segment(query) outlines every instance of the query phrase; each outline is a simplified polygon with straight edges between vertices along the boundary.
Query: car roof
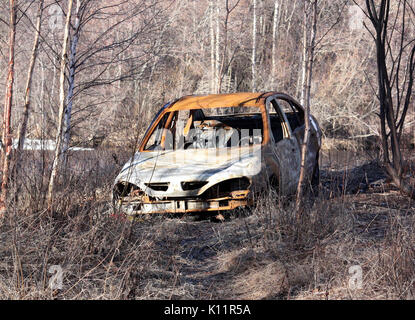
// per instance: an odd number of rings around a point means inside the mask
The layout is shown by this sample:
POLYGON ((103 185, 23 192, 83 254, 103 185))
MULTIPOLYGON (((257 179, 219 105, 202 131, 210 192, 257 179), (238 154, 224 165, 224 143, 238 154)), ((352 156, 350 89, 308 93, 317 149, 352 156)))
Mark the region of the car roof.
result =
POLYGON ((250 107, 256 107, 260 108, 264 106, 266 98, 273 95, 277 94, 277 92, 259 92, 255 93, 249 92, 238 92, 240 93, 221 94, 199 95, 194 95, 184 96, 173 103, 167 108, 171 111, 185 110, 198 109, 213 108, 228 107, 245 106, 250 107))

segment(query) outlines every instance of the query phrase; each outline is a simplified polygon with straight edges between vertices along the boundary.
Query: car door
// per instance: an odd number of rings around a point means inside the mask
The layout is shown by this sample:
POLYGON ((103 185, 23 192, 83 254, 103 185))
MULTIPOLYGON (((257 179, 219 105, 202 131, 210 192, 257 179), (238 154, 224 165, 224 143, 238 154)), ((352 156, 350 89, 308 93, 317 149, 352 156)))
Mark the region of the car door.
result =
POLYGON ((272 153, 279 165, 279 186, 281 194, 290 194, 295 192, 299 179, 301 158, 300 155, 300 146, 297 139, 293 134, 290 124, 276 97, 271 97, 267 103, 267 108, 269 115, 271 131, 270 130, 271 145, 272 153))
MULTIPOLYGON (((304 116, 304 111, 302 107, 296 102, 292 99, 284 95, 277 98, 277 102, 282 109, 286 116, 291 127, 293 134, 296 138, 300 149, 300 158, 301 156, 301 147, 303 143, 304 135, 305 131, 304 116)), ((318 152, 321 144, 318 126, 316 120, 310 114, 310 133, 308 142, 305 167, 306 169, 306 175, 311 179, 317 160, 318 162, 318 152)))

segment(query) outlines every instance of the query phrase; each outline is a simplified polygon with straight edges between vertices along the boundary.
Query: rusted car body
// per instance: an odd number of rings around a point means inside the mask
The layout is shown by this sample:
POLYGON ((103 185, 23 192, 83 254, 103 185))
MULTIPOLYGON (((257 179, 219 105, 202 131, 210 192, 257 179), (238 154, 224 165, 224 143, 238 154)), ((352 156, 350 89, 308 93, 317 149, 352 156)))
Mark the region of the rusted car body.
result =
MULTIPOLYGON (((147 130, 134 157, 127 162, 117 177, 113 187, 113 201, 117 209, 129 215, 159 213, 180 213, 230 210, 253 204, 256 195, 261 192, 270 188, 275 188, 281 196, 295 193, 300 171, 300 148, 304 134, 304 110, 301 105, 288 95, 276 92, 264 93, 241 93, 198 96, 186 96, 164 106, 157 114, 147 130)), ((307 177, 314 182, 318 179, 318 156, 321 145, 321 131, 315 118, 310 115, 311 131, 306 166, 307 177)))

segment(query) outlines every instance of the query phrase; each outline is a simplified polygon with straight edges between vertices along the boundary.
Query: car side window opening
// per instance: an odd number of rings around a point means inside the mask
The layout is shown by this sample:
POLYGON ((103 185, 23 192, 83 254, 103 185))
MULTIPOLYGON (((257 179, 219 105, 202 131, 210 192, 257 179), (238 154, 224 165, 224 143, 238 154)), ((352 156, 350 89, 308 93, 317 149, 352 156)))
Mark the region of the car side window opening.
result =
POLYGON ((279 142, 285 138, 289 138, 289 131, 286 125, 283 115, 281 114, 281 110, 279 105, 275 99, 272 99, 270 103, 268 105, 268 109, 270 120, 271 131, 273 135, 275 143, 279 142))
POLYGON ((299 107, 298 107, 292 102, 288 100, 282 99, 277 99, 277 102, 281 109, 285 114, 292 130, 293 131, 297 128, 302 126, 304 123, 304 114, 303 110, 299 107))

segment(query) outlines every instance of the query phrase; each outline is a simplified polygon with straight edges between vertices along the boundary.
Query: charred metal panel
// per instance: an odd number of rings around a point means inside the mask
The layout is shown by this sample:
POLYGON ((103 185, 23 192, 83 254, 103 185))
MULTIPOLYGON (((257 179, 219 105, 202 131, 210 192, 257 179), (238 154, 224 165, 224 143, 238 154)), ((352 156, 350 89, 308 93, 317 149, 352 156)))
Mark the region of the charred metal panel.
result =
MULTIPOLYGON (((277 186, 282 196, 295 192, 299 177, 300 167, 300 147, 304 133, 304 127, 298 127, 292 134, 290 125, 285 114, 281 114, 281 122, 282 134, 280 139, 275 142, 270 124, 270 118, 265 105, 273 98, 293 99, 286 95, 271 92, 269 93, 247 93, 185 97, 163 107, 155 117, 145 134, 138 152, 125 165, 115 180, 113 200, 117 207, 127 214, 172 213, 231 210, 253 204, 257 193, 272 186, 277 186), (202 143, 200 149, 196 143, 192 148, 175 149, 163 133, 162 142, 159 148, 143 150, 150 136, 163 118, 163 129, 176 121, 172 111, 214 108, 219 106, 233 108, 243 106, 256 106, 260 111, 255 117, 262 120, 262 140, 254 143, 255 133, 246 140, 241 139, 237 146, 228 147, 224 144, 219 146, 202 143), (247 145, 241 141, 248 141, 247 145)), ((244 127, 233 128, 232 123, 237 124, 247 120, 225 112, 226 116, 220 121, 209 119, 204 122, 192 110, 185 127, 186 136, 192 124, 200 127, 198 138, 204 141, 208 138, 203 130, 214 128, 225 131, 224 139, 230 139, 244 127)), ((311 136, 307 161, 307 174, 311 176, 321 144, 321 132, 316 120, 311 117, 311 136)), ((295 104, 301 108, 296 100, 291 100, 295 104)))

